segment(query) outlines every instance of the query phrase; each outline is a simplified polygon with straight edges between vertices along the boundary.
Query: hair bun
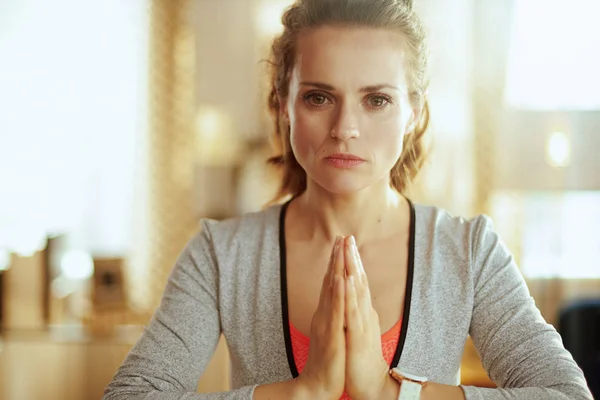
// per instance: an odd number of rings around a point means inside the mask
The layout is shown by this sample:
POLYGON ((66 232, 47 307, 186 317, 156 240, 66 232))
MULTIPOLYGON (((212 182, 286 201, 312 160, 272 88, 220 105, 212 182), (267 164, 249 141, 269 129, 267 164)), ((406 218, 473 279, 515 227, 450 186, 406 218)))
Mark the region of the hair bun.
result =
POLYGON ((404 4, 405 4, 408 9, 412 11, 414 0, 402 0, 404 4))

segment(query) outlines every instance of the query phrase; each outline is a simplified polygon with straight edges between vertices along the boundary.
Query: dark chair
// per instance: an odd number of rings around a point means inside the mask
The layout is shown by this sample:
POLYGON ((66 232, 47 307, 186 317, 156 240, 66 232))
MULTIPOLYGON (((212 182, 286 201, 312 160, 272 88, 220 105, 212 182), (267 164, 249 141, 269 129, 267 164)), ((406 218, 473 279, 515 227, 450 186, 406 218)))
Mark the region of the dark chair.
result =
POLYGON ((583 300, 572 303, 568 305, 560 311, 558 331, 562 337, 563 343, 565 347, 572 355, 584 374, 594 398, 600 399, 600 299, 583 300))

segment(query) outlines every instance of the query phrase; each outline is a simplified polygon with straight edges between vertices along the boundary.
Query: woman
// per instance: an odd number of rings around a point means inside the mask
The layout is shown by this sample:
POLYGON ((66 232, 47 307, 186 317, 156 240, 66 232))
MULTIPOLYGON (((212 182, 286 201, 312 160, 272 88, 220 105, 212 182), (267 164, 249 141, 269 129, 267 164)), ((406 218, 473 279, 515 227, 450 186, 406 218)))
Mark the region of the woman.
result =
POLYGON ((409 0, 298 0, 283 16, 285 30, 272 46, 273 76, 269 106, 275 117, 276 145, 281 155, 270 160, 284 170, 278 201, 291 196, 290 202, 223 222, 203 221, 202 231, 186 246, 171 275, 159 310, 105 392, 105 399, 381 399, 591 399, 582 374, 556 332, 540 315, 513 260, 485 216, 468 221, 452 217, 437 208, 414 205, 402 195, 423 161, 421 139, 428 122, 425 74, 427 56, 423 30, 409 0), (195 395, 198 379, 212 355, 221 332, 226 336, 232 363, 232 392, 195 395), (486 369, 500 389, 458 387, 460 362, 467 334, 471 334, 486 369))

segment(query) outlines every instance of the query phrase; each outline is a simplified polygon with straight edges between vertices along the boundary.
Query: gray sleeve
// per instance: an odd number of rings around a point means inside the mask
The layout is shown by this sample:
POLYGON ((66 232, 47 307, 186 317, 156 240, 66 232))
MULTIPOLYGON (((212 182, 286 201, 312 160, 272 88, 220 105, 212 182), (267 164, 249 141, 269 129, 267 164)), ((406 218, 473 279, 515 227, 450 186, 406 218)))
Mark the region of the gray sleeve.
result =
POLYGON ((555 329, 543 319, 511 254, 493 230, 491 220, 484 216, 474 220, 473 243, 471 262, 474 279, 474 302, 470 332, 485 369, 499 389, 463 387, 467 400, 478 399, 486 400, 503 399, 545 400, 552 399, 592 399, 583 374, 568 351, 564 349, 561 338, 555 329))
POLYGON ((218 298, 218 270, 208 226, 204 223, 201 232, 190 241, 179 257, 169 279, 160 305, 142 336, 130 352, 112 380, 105 390, 104 400, 185 400, 251 400, 255 388, 251 386, 228 392, 209 394, 196 394, 199 378, 215 351, 221 331, 218 298))

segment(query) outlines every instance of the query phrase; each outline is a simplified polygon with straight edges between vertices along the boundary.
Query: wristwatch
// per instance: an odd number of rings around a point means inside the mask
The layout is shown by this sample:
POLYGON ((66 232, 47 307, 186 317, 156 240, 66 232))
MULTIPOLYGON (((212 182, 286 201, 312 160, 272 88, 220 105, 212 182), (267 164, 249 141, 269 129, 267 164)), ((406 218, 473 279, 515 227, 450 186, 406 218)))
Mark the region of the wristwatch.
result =
POLYGON ((398 400, 420 400, 421 391, 428 381, 428 378, 416 376, 400 371, 397 367, 389 370, 390 375, 399 382, 400 386, 400 390, 398 400))

